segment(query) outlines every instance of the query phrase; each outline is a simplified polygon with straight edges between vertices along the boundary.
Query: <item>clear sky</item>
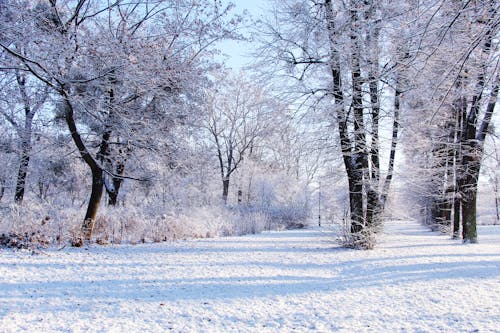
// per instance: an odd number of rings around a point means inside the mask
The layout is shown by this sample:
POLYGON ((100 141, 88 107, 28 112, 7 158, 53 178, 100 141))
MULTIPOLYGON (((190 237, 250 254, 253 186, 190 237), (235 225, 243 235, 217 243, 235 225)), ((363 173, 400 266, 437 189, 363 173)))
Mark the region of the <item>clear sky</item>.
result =
MULTIPOLYGON (((240 69, 252 61, 250 54, 254 48, 252 44, 247 42, 225 41, 219 44, 219 47, 223 53, 227 55, 226 65, 234 69, 240 69)), ((225 0, 222 2, 227 3, 231 2, 236 5, 232 13, 242 14, 246 9, 253 19, 258 19, 264 16, 268 7, 269 7, 272 1, 268 0, 225 0)), ((248 29, 244 29, 244 32, 248 29)))

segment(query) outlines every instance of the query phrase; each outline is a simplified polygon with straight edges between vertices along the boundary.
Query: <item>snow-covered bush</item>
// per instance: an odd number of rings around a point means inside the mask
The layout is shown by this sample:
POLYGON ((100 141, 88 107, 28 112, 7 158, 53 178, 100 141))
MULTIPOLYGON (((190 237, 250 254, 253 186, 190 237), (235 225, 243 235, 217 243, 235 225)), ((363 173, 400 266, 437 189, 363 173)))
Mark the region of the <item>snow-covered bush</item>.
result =
POLYGON ((348 209, 343 209, 343 216, 340 223, 338 223, 338 239, 341 246, 346 248, 366 250, 372 249, 375 247, 377 234, 381 231, 383 226, 381 223, 376 225, 364 225, 361 231, 354 234, 351 229, 351 222, 349 217, 350 215, 348 209))
POLYGON ((80 224, 79 218, 82 213, 80 209, 74 208, 59 209, 49 204, 40 204, 31 203, 20 205, 13 204, 1 207, 0 224, 0 233, 3 239, 1 246, 23 248, 35 248, 66 244, 72 240, 78 232, 80 224), (18 246, 8 246, 13 244, 18 243, 18 246))
POLYGON ((298 206, 279 205, 272 207, 267 211, 268 217, 273 226, 282 227, 286 229, 299 229, 305 227, 307 223, 307 219, 309 216, 309 211, 304 207, 298 206))
MULTIPOLYGON (((142 207, 103 206, 97 219, 94 229, 92 242, 103 245, 108 244, 131 244, 170 241, 193 238, 206 238, 236 235, 253 234, 272 229, 283 229, 290 226, 291 217, 286 219, 276 211, 265 212, 247 207, 228 207, 222 206, 215 206, 163 208, 159 206, 142 207)), ((26 204, 20 205, 13 204, 1 206, 0 225, 0 246, 16 248, 35 248, 51 246, 64 246, 68 244, 80 246, 84 243, 77 243, 81 238, 80 232, 81 218, 84 212, 82 207, 59 207, 51 203, 26 204)))
MULTIPOLYGON (((310 195, 311 195, 307 185, 281 173, 273 174, 265 174, 264 171, 261 175, 255 176, 250 186, 242 186, 242 188, 247 188, 246 200, 238 205, 240 211, 246 214, 256 214, 262 220, 261 225, 265 225, 265 229, 291 229, 302 228, 307 225, 311 214, 310 195)), ((250 225, 252 220, 250 217, 249 221, 250 225)))
POLYGON ((356 233, 352 233, 350 224, 345 223, 341 225, 340 232, 340 242, 341 246, 348 248, 357 249, 361 249, 366 250, 375 248, 376 242, 376 236, 379 231, 379 227, 375 226, 373 227, 369 227, 365 226, 361 232, 356 233))
POLYGON ((232 220, 233 234, 238 235, 250 234, 254 234, 259 233, 265 230, 270 230, 271 228, 269 217, 263 212, 253 209, 249 207, 239 207, 234 210, 232 220))

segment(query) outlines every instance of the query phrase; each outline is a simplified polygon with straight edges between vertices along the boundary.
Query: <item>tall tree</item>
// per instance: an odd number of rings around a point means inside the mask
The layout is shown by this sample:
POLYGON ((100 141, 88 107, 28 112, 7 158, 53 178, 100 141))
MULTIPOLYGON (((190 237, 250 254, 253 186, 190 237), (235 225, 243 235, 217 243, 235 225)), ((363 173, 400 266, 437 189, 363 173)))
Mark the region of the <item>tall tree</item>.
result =
POLYGON ((425 145, 431 150, 421 151, 421 155, 432 156, 424 167, 432 173, 434 181, 428 184, 432 199, 426 202, 432 223, 451 224, 453 211, 453 235, 457 236, 461 225, 463 242, 477 242, 476 217, 476 206, 478 182, 485 139, 488 132, 497 101, 499 79, 498 68, 499 58, 498 51, 498 7, 495 1, 481 1, 422 3, 428 6, 424 15, 417 16, 420 23, 415 26, 419 49, 414 59, 415 69, 414 80, 415 94, 415 110, 423 111, 420 116, 424 123, 416 121, 419 127, 416 133, 429 142, 425 145))
MULTIPOLYGON (((123 179, 127 177, 107 167, 113 137, 130 144, 145 145, 152 137, 142 126, 149 120, 162 119, 175 109, 171 105, 173 95, 181 99, 193 88, 191 84, 198 80, 205 64, 200 59, 206 55, 214 41, 230 36, 237 21, 226 22, 230 7, 222 7, 220 3, 204 4, 190 0, 176 1, 135 1, 123 3, 119 1, 107 2, 84 0, 68 3, 53 1, 39 1, 34 4, 21 0, 8 3, 16 15, 15 24, 6 28, 0 46, 9 57, 20 62, 19 70, 26 71, 48 86, 59 98, 63 115, 73 141, 92 174, 92 189, 82 228, 83 239, 90 240, 105 183, 105 175, 123 179), (24 39, 28 53, 20 53, 14 46, 16 41, 24 39), (91 135, 84 135, 84 128, 90 130, 91 135)), ((2 67, 10 67, 9 62, 2 67)))
POLYGON ((48 96, 48 90, 44 87, 38 87, 38 92, 34 89, 30 88, 28 74, 16 70, 14 74, 18 92, 19 100, 12 105, 12 110, 2 110, 1 112, 6 120, 14 127, 19 137, 20 144, 19 161, 19 165, 14 200, 20 204, 23 200, 25 192, 26 180, 31 152, 32 146, 33 121, 36 114, 43 106, 48 96), (18 113, 16 109, 19 104, 22 108, 22 116, 20 120, 17 115, 18 113))
POLYGON ((265 33, 262 50, 266 62, 279 61, 284 65, 283 70, 297 80, 295 86, 301 97, 311 101, 325 100, 330 103, 314 104, 328 108, 327 114, 338 132, 338 140, 344 164, 349 196, 350 228, 353 246, 363 248, 373 246, 373 232, 379 224, 393 174, 394 163, 398 132, 398 119, 402 90, 396 74, 399 69, 399 64, 406 54, 387 54, 384 65, 379 51, 383 34, 390 35, 381 28, 393 24, 388 20, 382 23, 382 18, 393 17, 385 12, 391 10, 383 3, 371 1, 334 1, 330 0, 305 2, 289 0, 277 2, 273 18, 263 29, 265 33), (393 142, 390 146, 391 151, 387 177, 383 181, 380 175, 380 146, 379 129, 382 110, 380 102, 385 91, 384 82, 388 82, 395 87, 393 122, 393 142))
POLYGON ((245 79, 242 73, 238 74, 223 73, 217 77, 213 87, 207 91, 206 107, 207 107, 204 127, 208 130, 218 161, 222 184, 222 201, 227 204, 231 176, 241 165, 246 155, 250 155, 251 151, 268 132, 271 126, 273 112, 278 104, 273 101, 263 88, 256 85, 245 79))

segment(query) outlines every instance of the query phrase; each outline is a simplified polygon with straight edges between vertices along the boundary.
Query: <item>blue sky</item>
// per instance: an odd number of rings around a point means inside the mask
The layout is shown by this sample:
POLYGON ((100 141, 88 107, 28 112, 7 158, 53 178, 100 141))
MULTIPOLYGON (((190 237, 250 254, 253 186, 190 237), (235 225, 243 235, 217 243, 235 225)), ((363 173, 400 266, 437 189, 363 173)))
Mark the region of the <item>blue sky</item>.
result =
MULTIPOLYGON (((251 61, 250 53, 254 48, 251 44, 247 42, 226 41, 219 44, 219 47, 223 53, 227 55, 227 60, 225 63, 227 66, 237 70, 243 67, 251 61)), ((271 0, 224 0, 225 4, 231 2, 235 4, 235 8, 233 9, 233 13, 242 14, 246 9, 255 20, 265 15, 265 8, 270 6, 271 0)))

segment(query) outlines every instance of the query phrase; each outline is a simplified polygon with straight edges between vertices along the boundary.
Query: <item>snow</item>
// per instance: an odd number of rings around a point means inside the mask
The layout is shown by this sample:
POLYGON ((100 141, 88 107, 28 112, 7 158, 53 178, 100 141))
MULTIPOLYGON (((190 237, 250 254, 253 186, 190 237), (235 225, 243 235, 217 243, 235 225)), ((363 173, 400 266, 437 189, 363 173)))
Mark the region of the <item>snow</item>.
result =
POLYGON ((359 251, 340 248, 334 241, 335 233, 327 228, 267 233, 249 236, 185 241, 175 243, 111 246, 93 246, 87 249, 66 248, 62 250, 50 250, 38 255, 0 249, 0 331, 5 332, 166 332, 430 332, 500 332, 500 226, 479 226, 479 244, 463 245, 457 241, 430 231, 414 222, 388 222, 375 250, 359 251))

